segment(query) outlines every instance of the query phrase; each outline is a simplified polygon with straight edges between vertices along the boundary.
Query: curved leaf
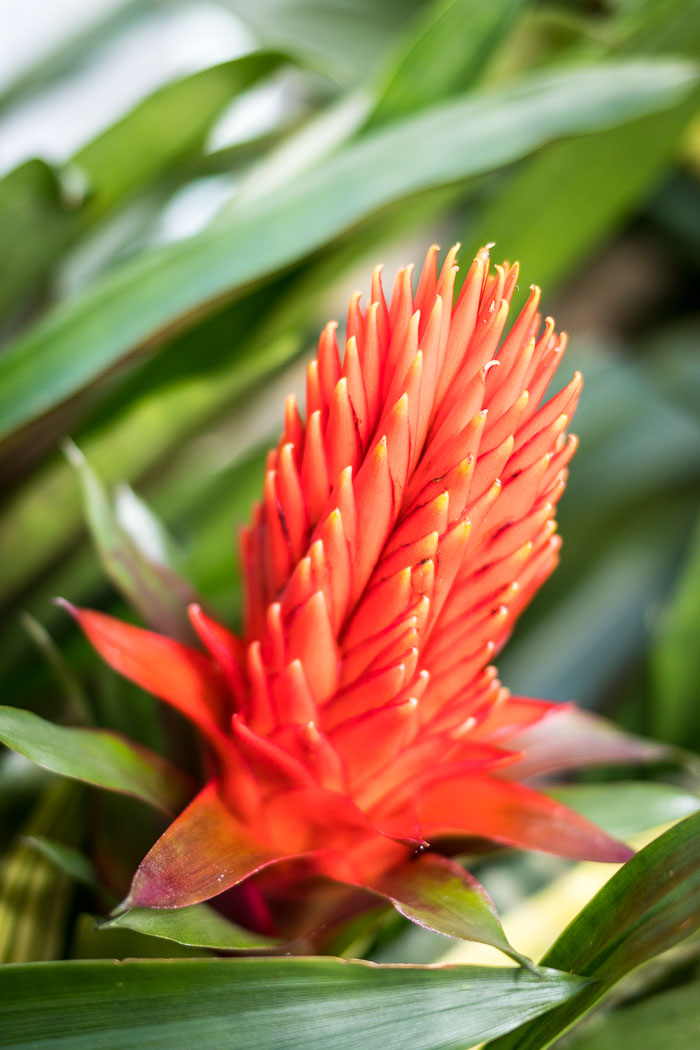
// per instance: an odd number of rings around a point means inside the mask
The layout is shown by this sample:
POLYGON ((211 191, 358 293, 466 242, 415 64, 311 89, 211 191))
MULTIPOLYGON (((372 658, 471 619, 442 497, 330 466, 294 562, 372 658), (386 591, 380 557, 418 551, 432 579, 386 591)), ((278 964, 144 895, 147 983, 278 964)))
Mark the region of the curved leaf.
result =
POLYGON ((288 959, 69 962, 48 966, 7 966, 0 969, 0 1046, 5 1050, 93 1050, 97 1047, 124 1050, 147 1046, 156 1050, 255 1050, 274 1046, 278 1050, 401 1050, 462 1050, 565 1001, 582 986, 579 977, 550 971, 538 976, 513 968, 379 966, 328 958, 288 959))
POLYGON ((227 296, 310 253, 366 215, 396 199, 484 172, 512 161, 558 136, 608 127, 670 106, 685 97, 697 79, 694 67, 687 62, 626 62, 533 77, 510 87, 442 105, 366 137, 307 172, 280 193, 186 241, 146 253, 119 268, 84 295, 56 310, 48 319, 9 348, 0 363, 0 379, 5 395, 0 416, 0 436, 4 437, 79 390, 128 353, 190 322, 193 314, 222 296, 227 296))
POLYGON ((272 948, 278 942, 241 928, 228 920, 206 904, 196 904, 185 908, 169 909, 132 908, 100 924, 100 929, 124 928, 189 946, 210 948, 225 951, 272 948))
POLYGON ((489 1046, 489 1050, 542 1050, 589 1010, 613 984, 631 970, 689 936, 700 926, 700 814, 695 814, 672 828, 639 853, 612 878, 574 920, 543 958, 542 964, 596 978, 568 1003, 489 1046))
POLYGON ((507 940, 493 903, 483 887, 475 878, 456 863, 438 855, 427 853, 419 856, 391 872, 378 883, 370 888, 388 898, 405 917, 425 928, 447 935, 486 944, 498 949, 525 967, 536 970, 532 962, 512 947, 507 940))
POLYGON ((146 748, 110 731, 57 726, 28 711, 0 705, 0 741, 32 761, 56 773, 97 786, 136 797, 169 814, 177 813, 185 803, 190 792, 186 778, 167 761, 146 748))

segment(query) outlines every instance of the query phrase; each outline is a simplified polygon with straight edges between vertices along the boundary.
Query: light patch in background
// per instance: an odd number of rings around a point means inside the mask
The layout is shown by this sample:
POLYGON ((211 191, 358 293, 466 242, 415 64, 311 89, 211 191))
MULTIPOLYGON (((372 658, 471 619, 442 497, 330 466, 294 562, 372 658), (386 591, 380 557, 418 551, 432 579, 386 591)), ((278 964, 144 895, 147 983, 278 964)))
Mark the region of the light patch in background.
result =
MULTIPOLYGON (((253 38, 237 18, 215 4, 206 2, 170 6, 145 4, 135 5, 133 19, 108 42, 97 48, 72 72, 10 109, 0 121, 0 174, 29 158, 37 155, 54 163, 64 163, 79 148, 121 116, 144 97, 171 80, 246 53, 254 46, 253 38)), ((3 28, 0 58, 4 80, 0 88, 10 88, 11 81, 55 50, 57 39, 61 46, 124 6, 111 0, 71 0, 58 4, 48 0, 27 0, 21 5, 0 0, 0 24, 3 28), (33 28, 40 29, 33 40, 33 28)))

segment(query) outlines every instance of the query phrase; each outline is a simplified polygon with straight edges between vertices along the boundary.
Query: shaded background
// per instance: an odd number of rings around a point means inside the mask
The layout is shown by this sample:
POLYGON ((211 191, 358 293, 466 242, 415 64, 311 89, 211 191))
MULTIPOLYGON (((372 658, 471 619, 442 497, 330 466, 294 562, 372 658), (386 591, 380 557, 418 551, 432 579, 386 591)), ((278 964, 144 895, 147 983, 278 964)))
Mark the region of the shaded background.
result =
MULTIPOLYGON (((559 516, 564 542, 562 565, 523 619, 498 665, 512 690, 596 707, 630 728, 693 749, 699 744, 700 533, 696 525, 700 468, 700 367, 696 287, 700 262, 700 127, 689 59, 700 45, 700 8, 684 0, 501 0, 428 3, 417 0, 227 0, 196 3, 74 0, 59 7, 36 0, 18 6, 4 1, 0 93, 0 335, 0 469, 3 479, 0 579, 3 700, 60 721, 108 725, 155 748, 164 746, 153 702, 106 670, 51 601, 54 594, 125 616, 134 603, 154 625, 183 631, 168 596, 196 593, 233 625, 240 614, 234 531, 261 490, 263 451, 279 430, 284 394, 302 387, 304 365, 323 322, 341 311, 354 287, 368 288, 371 265, 384 260, 389 290, 396 266, 421 258, 429 244, 461 242, 463 265, 482 243, 496 241, 493 257, 521 260, 521 300, 531 281, 543 286, 545 308, 572 337, 561 381, 580 367, 587 383, 574 428, 582 440, 559 516), (70 435, 96 474, 61 450, 70 435), (141 573, 151 581, 145 595, 134 582, 141 573)), ((91 844, 104 865, 126 878, 154 834, 151 820, 124 818, 125 800, 71 801, 75 811, 46 802, 46 778, 7 753, 0 757, 1 811, 9 834, 30 825, 77 845, 91 814, 117 808, 134 841, 91 844)), ((65 912, 42 930, 44 958, 61 954, 66 944, 65 912)))

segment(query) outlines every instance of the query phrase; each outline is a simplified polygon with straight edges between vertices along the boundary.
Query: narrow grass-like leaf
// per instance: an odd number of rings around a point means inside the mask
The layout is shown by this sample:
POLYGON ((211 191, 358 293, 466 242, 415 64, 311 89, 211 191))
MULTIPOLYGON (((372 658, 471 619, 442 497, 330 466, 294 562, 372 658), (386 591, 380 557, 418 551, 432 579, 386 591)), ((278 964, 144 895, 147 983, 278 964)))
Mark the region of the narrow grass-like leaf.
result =
POLYGON ((489 1050, 542 1050, 586 1013, 610 987, 631 970, 688 937, 700 926, 700 814, 695 814, 672 828, 639 853, 612 878, 574 920, 543 958, 542 964, 596 979, 564 1006, 489 1045, 489 1050))
POLYGON ((678 745, 696 748, 700 747, 700 705, 698 701, 698 682, 700 678, 700 651, 697 643, 698 627, 700 623, 700 522, 699 518, 685 566, 682 571, 679 584, 663 616, 658 639, 651 655, 652 699, 652 727, 655 735, 678 745))
POLYGON ((631 1003, 599 1017, 594 1017, 583 1031, 567 1044, 567 1050, 637 1050, 642 1047, 646 1050, 689 1050, 696 1044, 700 1027, 700 986, 697 981, 692 982, 631 1003))
POLYGON ((6 436, 84 387, 128 352, 162 338, 163 330, 186 326, 196 312, 310 253, 371 212, 402 197, 478 174, 515 160, 558 136, 613 126, 641 115, 667 108, 684 99, 696 81, 696 70, 689 63, 662 61, 622 63, 533 77, 510 87, 446 104, 372 134, 333 156, 273 197, 252 207, 245 216, 219 223, 189 240, 149 252, 117 269, 81 297, 59 308, 38 327, 9 348, 0 363, 0 378, 5 394, 0 419, 0 436, 6 436))
POLYGON ((378 100, 367 126, 376 126, 419 111, 445 98, 453 97, 471 86, 488 64, 495 50, 512 28, 519 13, 528 5, 528 0, 499 0, 486 4, 474 4, 472 0, 444 0, 427 5, 416 26, 411 27, 409 38, 400 42, 398 52, 378 87, 378 100))
POLYGON ((131 490, 123 491, 120 504, 110 499, 103 485, 79 449, 69 442, 65 447, 67 456, 79 477, 87 521, 105 571, 127 600, 150 627, 183 642, 193 642, 193 637, 186 611, 188 604, 200 601, 194 590, 174 569, 168 562, 167 542, 159 524, 131 490))
POLYGON ((401 1050, 463 1050, 565 1001, 581 988, 581 978, 549 970, 538 976, 513 968, 379 966, 330 958, 286 959, 268 959, 99 962, 79 962, 45 966, 3 967, 0 971, 0 1046, 5 1050, 129 1050, 146 1046, 154 1050, 255 1050, 274 1046, 278 1050, 401 1050))
POLYGON ((187 800, 189 789, 186 779, 165 759, 117 734, 103 730, 58 726, 28 711, 0 705, 0 742, 53 772, 138 798, 170 814, 178 812, 187 800))

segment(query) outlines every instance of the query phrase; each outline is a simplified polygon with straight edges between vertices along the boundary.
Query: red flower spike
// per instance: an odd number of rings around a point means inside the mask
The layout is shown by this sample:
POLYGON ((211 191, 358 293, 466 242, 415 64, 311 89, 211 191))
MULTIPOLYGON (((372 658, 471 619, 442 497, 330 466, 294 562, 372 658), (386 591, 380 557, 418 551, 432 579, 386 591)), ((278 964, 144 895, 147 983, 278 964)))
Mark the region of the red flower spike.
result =
MULTIPOLYGON (((509 696, 489 664, 509 635, 520 612, 557 563, 554 514, 576 440, 565 435, 582 386, 579 374, 544 406, 539 405, 566 346, 549 317, 542 327, 536 286, 504 338, 518 268, 505 264, 489 274, 488 250, 479 251, 453 306, 457 248, 449 253, 439 273, 435 246, 429 249, 414 298, 411 266, 399 271, 387 304, 376 268, 366 310, 354 294, 348 312, 345 352, 339 355, 335 323, 327 324, 307 373, 306 423, 289 398, 280 442, 268 459, 261 498, 241 542, 246 631, 240 640, 193 608, 192 620, 205 654, 93 612, 75 611, 81 626, 110 665, 191 717, 210 748, 216 776, 152 849, 134 878, 129 904, 175 907, 203 900, 280 860, 280 893, 295 880, 289 858, 304 858, 303 869, 382 892, 419 923, 432 913, 428 898, 443 874, 458 896, 478 891, 449 864, 410 865, 416 845, 438 851, 441 835, 450 834, 601 860, 624 861, 630 851, 566 808, 518 781, 556 761, 557 722, 567 718, 546 702, 509 696)), ((592 731, 585 734, 585 755, 578 757, 565 733, 567 763, 639 756, 640 751, 592 731)), ((274 899, 275 867, 268 868, 258 885, 274 899)), ((481 900, 482 921, 491 922, 488 901, 481 900)))

